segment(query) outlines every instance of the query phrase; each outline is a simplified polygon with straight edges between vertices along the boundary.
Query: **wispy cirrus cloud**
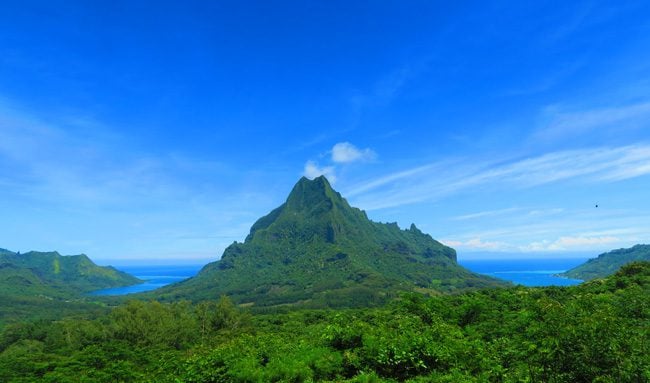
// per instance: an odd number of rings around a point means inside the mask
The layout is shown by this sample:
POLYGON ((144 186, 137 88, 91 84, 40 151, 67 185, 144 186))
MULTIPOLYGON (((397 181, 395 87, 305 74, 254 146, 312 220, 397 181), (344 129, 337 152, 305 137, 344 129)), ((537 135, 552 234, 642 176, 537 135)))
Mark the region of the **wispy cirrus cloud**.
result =
POLYGON ((508 208, 504 209, 484 211, 452 217, 452 220, 462 221, 467 220, 471 220, 479 218, 492 217, 506 214, 522 210, 521 208, 508 208))
POLYGON ((481 223, 460 227, 446 235, 444 242, 463 251, 486 251, 527 253, 532 252, 550 252, 607 250, 616 247, 628 247, 637 243, 646 243, 649 237, 650 216, 646 210, 614 209, 566 209, 553 208, 549 209, 534 209, 527 212, 523 209, 510 212, 504 212, 494 216, 479 216, 474 219, 489 222, 490 227, 481 223))
POLYGON ((347 196, 352 197, 385 185, 389 185, 397 181, 414 177, 420 174, 424 174, 432 171, 435 169, 441 169, 446 166, 446 162, 441 162, 439 163, 429 164, 382 176, 375 179, 360 183, 351 187, 346 193, 347 196))
MULTIPOLYGON (((186 200, 192 188, 186 181, 185 177, 206 178, 224 173, 227 169, 223 163, 192 158, 176 153, 152 154, 141 150, 113 130, 88 117, 69 115, 46 119, 5 102, 0 102, 0 173, 0 182, 12 185, 12 189, 4 191, 35 199, 97 206, 159 200, 169 203, 173 199, 186 200)), ((200 192, 194 185, 193 190, 200 192)))
POLYGON ((396 97, 398 97, 403 88, 419 76, 430 67, 431 57, 424 57, 404 64, 386 73, 382 76, 368 89, 365 92, 356 94, 350 98, 350 102, 353 108, 358 111, 368 107, 388 104, 396 97))
POLYGON ((578 109, 570 109, 556 105, 544 108, 542 127, 536 131, 533 136, 534 140, 554 141, 594 134, 619 134, 623 131, 646 129, 650 127, 650 100, 616 106, 597 107, 578 109))
POLYGON ((466 192, 479 187, 483 189, 498 190, 502 188, 529 188, 557 182, 574 182, 593 183, 618 181, 650 174, 650 144, 641 144, 614 148, 604 147, 553 152, 534 157, 505 161, 493 161, 482 164, 474 158, 447 164, 442 168, 433 164, 420 166, 383 176, 363 182, 347 191, 347 195, 355 197, 355 203, 364 209, 371 210, 400 206, 417 202, 438 200, 451 194, 466 192))
POLYGON ((350 120, 348 130, 353 130, 358 128, 367 111, 380 107, 387 107, 397 99, 411 83, 429 69, 431 64, 432 58, 427 56, 415 60, 411 60, 383 74, 377 78, 371 86, 365 89, 357 89, 351 90, 348 98, 348 102, 350 110, 350 120))
POLYGON ((110 128, 90 119, 77 116, 52 116, 45 118, 37 113, 22 109, 0 99, 0 206, 4 214, 14 218, 11 226, 0 232, 0 243, 22 250, 57 250, 67 253, 85 252, 97 257, 126 258, 153 256, 163 249, 172 257, 195 251, 215 257, 234 239, 242 238, 258 214, 250 214, 260 204, 266 209, 270 200, 266 193, 243 192, 231 183, 225 192, 218 181, 227 177, 234 184, 234 173, 229 166, 214 160, 203 160, 179 153, 152 153, 132 143, 110 128))

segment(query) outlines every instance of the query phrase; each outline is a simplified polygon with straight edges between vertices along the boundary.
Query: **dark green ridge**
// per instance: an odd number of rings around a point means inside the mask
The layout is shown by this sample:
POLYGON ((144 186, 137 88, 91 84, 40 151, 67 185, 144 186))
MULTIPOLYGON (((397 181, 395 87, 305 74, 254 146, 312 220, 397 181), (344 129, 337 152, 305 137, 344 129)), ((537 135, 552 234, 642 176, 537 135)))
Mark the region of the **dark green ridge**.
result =
POLYGON ((21 254, 2 249, 0 253, 0 287, 3 295, 35 295, 60 298, 78 296, 94 290, 136 284, 142 281, 126 273, 117 270, 112 267, 101 267, 92 262, 85 254, 66 256, 61 255, 57 252, 40 252, 32 251, 21 254))
POLYGON ((379 223, 369 220, 362 210, 351 207, 345 199, 333 189, 324 176, 310 180, 304 177, 294 186, 285 203, 255 222, 243 243, 235 242, 225 250, 220 260, 206 265, 197 276, 146 295, 167 300, 189 299, 195 301, 217 298, 221 295, 227 295, 237 303, 260 307, 293 304, 309 307, 354 307, 380 304, 404 291, 419 291, 432 294, 459 291, 474 288, 505 286, 505 282, 470 272, 457 264, 455 251, 423 233, 414 225, 402 231, 396 223, 379 223))
POLYGON ((637 261, 650 261, 650 245, 639 244, 629 248, 624 248, 610 251, 606 253, 600 254, 597 258, 593 258, 582 264, 559 275, 566 277, 584 280, 586 281, 598 278, 603 278, 615 273, 623 266, 629 263, 637 261))
POLYGON ((5 324, 23 320, 48 320, 59 319, 66 316, 91 317, 105 311, 105 304, 98 302, 96 297, 89 296, 87 293, 94 290, 131 285, 141 283, 139 279, 110 267, 101 267, 96 265, 85 255, 62 256, 57 252, 38 252, 32 251, 22 254, 0 248, 0 328, 5 324))

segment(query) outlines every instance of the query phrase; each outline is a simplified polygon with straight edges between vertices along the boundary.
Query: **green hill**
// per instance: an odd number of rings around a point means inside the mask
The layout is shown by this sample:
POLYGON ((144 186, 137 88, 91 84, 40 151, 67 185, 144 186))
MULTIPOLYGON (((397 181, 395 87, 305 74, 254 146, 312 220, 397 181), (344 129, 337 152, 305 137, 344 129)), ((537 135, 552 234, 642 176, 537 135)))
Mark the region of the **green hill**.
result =
POLYGON ((85 255, 62 256, 57 252, 37 252, 33 251, 21 254, 2 249, 0 253, 0 285, 4 294, 13 293, 20 295, 42 295, 54 297, 75 296, 99 289, 123 286, 141 283, 142 281, 126 273, 117 270, 110 266, 106 267, 97 266, 85 255))
POLYGON ((225 293, 238 303, 258 306, 272 306, 297 303, 313 307, 361 306, 378 304, 401 291, 414 290, 433 294, 475 288, 502 286, 504 282, 470 272, 457 264, 455 251, 423 233, 413 225, 407 230, 401 230, 395 222, 387 224, 370 221, 363 211, 352 207, 332 188, 324 176, 311 180, 303 177, 294 187, 285 203, 257 221, 243 243, 234 243, 225 250, 221 259, 205 266, 196 277, 164 288, 156 293, 158 297, 170 300, 187 298, 195 301, 214 298, 225 293))
POLYGON ((650 245, 643 245, 639 244, 630 248, 614 250, 600 255, 596 258, 593 258, 582 264, 559 275, 571 278, 585 280, 585 281, 597 278, 603 278, 613 274, 625 264, 636 261, 650 261, 650 245))
POLYGON ((0 324, 28 318, 35 319, 41 318, 45 319, 58 318, 66 315, 91 313, 101 309, 99 305, 91 304, 84 294, 93 290, 137 284, 143 282, 128 274, 119 271, 111 267, 101 267, 96 265, 85 255, 63 256, 56 252, 30 252, 22 254, 0 249, 0 324))

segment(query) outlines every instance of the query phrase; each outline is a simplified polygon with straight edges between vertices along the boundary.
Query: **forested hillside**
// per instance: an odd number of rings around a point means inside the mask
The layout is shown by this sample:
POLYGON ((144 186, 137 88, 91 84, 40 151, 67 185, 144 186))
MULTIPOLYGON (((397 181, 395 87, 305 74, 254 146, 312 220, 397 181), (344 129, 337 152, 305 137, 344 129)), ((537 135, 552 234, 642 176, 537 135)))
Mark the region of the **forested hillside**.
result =
POLYGON ((82 313, 102 309, 95 305, 91 305, 83 298, 86 293, 99 289, 130 285, 142 282, 141 280, 111 267, 101 267, 96 265, 85 255, 62 256, 57 252, 30 252, 21 254, 0 248, 0 324, 14 320, 30 318, 55 318, 67 313, 77 312, 82 313))
POLYGON ((487 287, 507 286, 505 282, 469 271, 456 263, 456 251, 442 244, 412 225, 406 230, 400 229, 396 223, 389 224, 372 222, 362 210, 351 207, 339 193, 333 190, 325 177, 321 176, 312 180, 302 177, 293 188, 285 203, 257 221, 252 227, 244 243, 234 243, 225 250, 220 260, 206 265, 197 276, 178 284, 168 286, 145 297, 169 300, 188 299, 194 301, 213 299, 222 294, 229 295, 235 302, 251 305, 255 308, 291 304, 307 307, 354 307, 383 304, 404 291, 419 291, 435 294, 487 287))
POLYGON ((625 264, 636 261, 650 261, 650 245, 643 245, 639 244, 629 248, 613 250, 609 252, 601 254, 596 258, 589 259, 587 262, 560 274, 569 278, 585 280, 591 280, 597 278, 602 278, 614 273, 625 264))
POLYGON ((650 381, 650 262, 629 264, 612 277, 572 287, 487 289, 469 293, 431 297, 412 292, 382 308, 331 310, 302 310, 251 315, 224 298, 194 305, 187 302, 170 303, 132 301, 95 320, 68 319, 54 322, 32 322, 6 326, 0 335, 0 381, 7 382, 228 382, 319 381, 342 382, 643 382, 650 381))

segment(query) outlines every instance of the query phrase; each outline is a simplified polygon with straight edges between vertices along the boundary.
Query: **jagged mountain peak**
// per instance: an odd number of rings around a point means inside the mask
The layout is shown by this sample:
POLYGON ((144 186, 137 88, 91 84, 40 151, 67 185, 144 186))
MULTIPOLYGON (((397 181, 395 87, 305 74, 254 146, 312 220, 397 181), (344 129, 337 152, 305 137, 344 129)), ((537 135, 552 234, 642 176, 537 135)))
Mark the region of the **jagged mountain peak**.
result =
POLYGON ((286 207, 293 210, 311 210, 316 206, 322 203, 340 204, 341 203, 347 204, 339 193, 333 190, 329 182, 325 176, 320 176, 311 180, 303 176, 295 185, 289 195, 285 203, 286 207))
POLYGON ((364 212, 350 206, 346 200, 337 192, 333 189, 327 179, 322 175, 311 180, 305 177, 301 178, 292 189, 284 204, 272 211, 267 215, 259 219, 251 228, 250 232, 245 241, 249 242, 255 238, 261 236, 266 239, 270 237, 287 237, 299 227, 303 232, 312 233, 314 237, 322 237, 331 242, 335 234, 345 231, 354 231, 369 224, 364 212))
POLYGON ((289 304, 302 304, 313 307, 358 306, 378 304, 396 296, 401 291, 417 290, 437 293, 441 291, 456 291, 461 289, 504 285, 496 280, 474 274, 457 264, 455 251, 422 232, 414 225, 404 231, 396 224, 387 224, 370 221, 362 210, 350 206, 344 198, 332 188, 326 178, 321 176, 311 180, 303 177, 294 186, 285 202, 255 223, 244 243, 234 243, 226 248, 220 260, 206 265, 198 275, 178 284, 165 287, 158 292, 158 297, 165 299, 187 298, 194 300, 209 299, 227 293, 235 302, 258 306, 271 306, 289 304))

